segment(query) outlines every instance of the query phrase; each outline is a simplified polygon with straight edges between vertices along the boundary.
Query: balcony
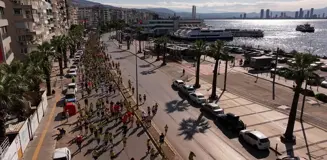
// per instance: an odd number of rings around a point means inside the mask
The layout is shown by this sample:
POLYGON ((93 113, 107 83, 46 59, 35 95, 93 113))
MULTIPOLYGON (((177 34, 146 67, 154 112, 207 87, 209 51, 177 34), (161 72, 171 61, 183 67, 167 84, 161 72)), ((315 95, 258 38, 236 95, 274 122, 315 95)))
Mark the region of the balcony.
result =
POLYGON ((7 51, 5 55, 6 57, 6 62, 7 64, 11 64, 12 60, 13 62, 14 56, 14 55, 12 51, 10 50, 8 51, 7 51))

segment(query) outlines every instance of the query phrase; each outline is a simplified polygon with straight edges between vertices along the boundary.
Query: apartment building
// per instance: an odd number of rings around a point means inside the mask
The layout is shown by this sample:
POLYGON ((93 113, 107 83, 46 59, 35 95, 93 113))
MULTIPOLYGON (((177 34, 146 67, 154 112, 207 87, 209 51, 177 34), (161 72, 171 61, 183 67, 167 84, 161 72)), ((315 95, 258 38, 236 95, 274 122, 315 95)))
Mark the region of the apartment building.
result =
POLYGON ((77 25, 78 23, 78 7, 69 6, 70 24, 74 24, 77 25))
POLYGON ((65 27, 69 27, 61 21, 63 21, 66 19, 65 12, 65 1, 63 0, 4 0, 6 7, 4 10, 4 12, 8 20, 9 25, 8 32, 12 39, 11 45, 10 45, 13 52, 18 59, 22 59, 26 57, 26 55, 36 49, 37 45, 45 41, 49 41, 52 37, 56 35, 60 35, 65 32, 65 27))
POLYGON ((10 64, 14 58, 14 55, 12 51, 10 46, 11 42, 11 38, 8 32, 9 27, 8 26, 8 21, 4 12, 4 11, 6 7, 5 3, 2 1, 0 1, 0 38, 0 62, 10 64))
POLYGON ((100 23, 111 21, 124 20, 125 22, 126 23, 131 24, 139 22, 141 20, 148 20, 152 19, 156 15, 153 13, 134 9, 116 8, 109 8, 102 5, 96 5, 98 6, 86 7, 80 7, 78 10, 78 17, 79 21, 84 23, 86 27, 95 27, 100 23))

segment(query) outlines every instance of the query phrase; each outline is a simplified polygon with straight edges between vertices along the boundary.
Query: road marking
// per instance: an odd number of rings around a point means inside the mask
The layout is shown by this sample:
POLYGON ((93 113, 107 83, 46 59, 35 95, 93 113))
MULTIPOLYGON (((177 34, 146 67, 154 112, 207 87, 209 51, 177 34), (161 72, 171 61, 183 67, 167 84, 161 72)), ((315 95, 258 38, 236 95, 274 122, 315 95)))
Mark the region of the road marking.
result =
POLYGON ((39 153, 45 137, 49 127, 52 119, 54 115, 56 107, 56 104, 59 99, 58 97, 60 97, 58 93, 55 97, 55 102, 53 107, 50 113, 45 129, 42 132, 42 134, 35 150, 33 154, 32 160, 37 160, 38 158, 39 153))

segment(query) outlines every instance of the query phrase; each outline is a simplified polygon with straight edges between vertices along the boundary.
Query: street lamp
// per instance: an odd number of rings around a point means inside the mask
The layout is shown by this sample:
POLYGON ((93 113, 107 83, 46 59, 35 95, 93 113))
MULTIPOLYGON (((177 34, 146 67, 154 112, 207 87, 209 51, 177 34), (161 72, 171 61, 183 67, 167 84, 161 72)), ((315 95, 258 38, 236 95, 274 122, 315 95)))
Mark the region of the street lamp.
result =
MULTIPOLYGON (((138 87, 138 58, 136 53, 135 55, 135 63, 136 67, 135 65, 135 70, 136 74, 135 72, 136 76, 136 104, 138 110, 139 105, 139 101, 138 94, 139 96, 138 87)), ((137 51, 137 45, 135 40, 135 51, 137 51)))

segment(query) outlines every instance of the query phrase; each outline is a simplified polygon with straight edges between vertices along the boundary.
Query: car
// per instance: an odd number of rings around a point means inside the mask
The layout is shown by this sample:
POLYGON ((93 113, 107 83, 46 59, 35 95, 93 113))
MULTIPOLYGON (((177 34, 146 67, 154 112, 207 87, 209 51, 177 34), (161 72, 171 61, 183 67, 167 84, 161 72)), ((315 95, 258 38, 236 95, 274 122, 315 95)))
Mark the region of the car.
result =
POLYGON ((181 87, 180 90, 183 94, 188 95, 196 90, 195 89, 193 86, 194 85, 185 85, 181 87))
POLYGON ((173 81, 173 82, 172 86, 178 88, 180 88, 185 85, 185 84, 183 80, 177 80, 173 81))
POLYGON ((76 69, 78 69, 77 65, 73 65, 69 68, 72 69, 78 70, 76 69))
POLYGON ((321 82, 321 86, 324 88, 327 88, 327 80, 325 80, 321 82))
POLYGON ((282 156, 278 156, 276 160, 307 160, 307 158, 300 157, 296 156, 284 155, 282 156))
POLYGON ((207 103, 203 105, 201 109, 204 109, 202 110, 206 111, 215 116, 221 114, 225 113, 224 112, 224 109, 220 108, 219 105, 220 104, 212 103, 207 103))
POLYGON ((261 150, 265 150, 269 149, 270 145, 270 142, 268 138, 264 134, 259 131, 255 130, 250 130, 244 129, 246 130, 241 130, 239 134, 239 138, 241 138, 247 143, 251 145, 256 147, 257 149, 261 150))
POLYGON ((76 69, 70 69, 68 72, 68 76, 72 77, 76 77, 77 75, 76 69))
POLYGON ((72 156, 71 158, 71 151, 66 147, 62 147, 64 148, 58 148, 54 150, 53 156, 53 160, 71 160, 72 156))
POLYGON ((216 115, 216 122, 217 122, 229 130, 235 131, 238 132, 241 130, 247 129, 246 128, 246 126, 242 120, 241 121, 239 116, 232 113, 228 113, 226 114, 222 114, 216 115))
POLYGON ((71 89, 75 90, 75 94, 77 91, 76 83, 69 83, 67 87, 67 90, 71 89))
POLYGON ((201 104, 206 103, 207 100, 202 93, 196 92, 192 92, 194 93, 190 93, 189 96, 192 101, 198 104, 201 104))
POLYGON ((74 89, 67 89, 67 91, 65 95, 65 103, 72 102, 74 102, 75 104, 76 100, 76 93, 74 89))

